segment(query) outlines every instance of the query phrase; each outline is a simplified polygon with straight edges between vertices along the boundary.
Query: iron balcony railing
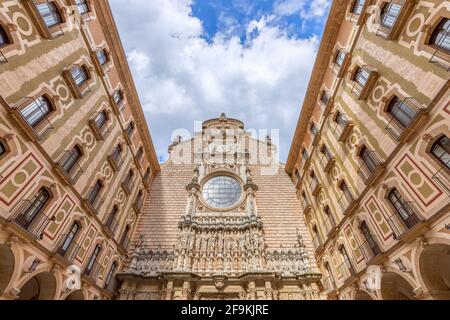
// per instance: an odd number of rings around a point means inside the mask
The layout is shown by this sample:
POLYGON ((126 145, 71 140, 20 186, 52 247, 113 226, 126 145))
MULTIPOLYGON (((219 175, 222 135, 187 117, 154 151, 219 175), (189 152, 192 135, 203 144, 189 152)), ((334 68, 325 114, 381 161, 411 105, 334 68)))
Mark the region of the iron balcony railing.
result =
POLYGON ((338 268, 343 278, 343 281, 345 281, 356 274, 356 273, 351 263, 347 258, 338 268))
POLYGON ((82 274, 88 278, 89 278, 95 282, 98 278, 98 276, 101 270, 101 268, 100 264, 96 261, 92 263, 89 262, 88 264, 85 268, 82 274))
POLYGON ((366 261, 366 262, 381 254, 382 252, 378 244, 378 240, 376 236, 371 234, 366 236, 365 240, 359 247, 359 248, 363 255, 366 261))
POLYGON ((56 252, 57 254, 67 260, 68 262, 73 263, 81 247, 78 243, 73 240, 68 234, 63 234, 61 238, 58 248, 56 252))
POLYGON ((22 200, 17 206, 9 219, 10 222, 12 222, 26 231, 34 237, 38 239, 42 239, 43 233, 46 228, 50 222, 54 220, 54 218, 50 218, 44 214, 41 210, 37 211, 35 203, 31 201, 27 200, 22 200))
POLYGON ((328 236, 335 228, 336 226, 336 223, 334 217, 330 215, 328 215, 324 222, 325 230, 328 236))
POLYGON ((110 216, 107 220, 105 224, 105 227, 110 231, 112 235, 115 235, 115 233, 117 229, 118 225, 118 221, 117 220, 114 216, 110 216))
POLYGON ((368 151, 366 157, 361 165, 358 170, 358 173, 361 178, 365 184, 367 184, 378 170, 383 163, 380 157, 376 151, 368 151))
POLYGON ((395 106, 388 114, 391 118, 387 125, 386 124, 386 129, 391 136, 396 142, 400 141, 409 130, 417 121, 421 115, 427 111, 427 107, 422 105, 417 99, 411 97, 407 97, 402 101, 395 106))
POLYGON ((336 290, 337 288, 335 281, 333 277, 334 276, 327 276, 326 278, 322 279, 322 283, 324 287, 326 292, 330 292, 336 290))
POLYGON ((409 201, 407 202, 402 202, 399 208, 401 209, 395 209, 397 212, 388 218, 388 223, 393 231, 394 235, 394 239, 398 240, 406 233, 417 225, 424 221, 417 215, 417 214, 414 208, 414 201, 409 201))
POLYGON ((450 173, 449 175, 450 169, 450 161, 448 161, 445 165, 432 176, 432 178, 440 187, 446 194, 450 196, 450 173))
POLYGON ((348 192, 343 192, 339 199, 338 198, 338 203, 341 209, 343 214, 346 214, 347 211, 355 201, 354 197, 348 192))
POLYGON ((72 184, 76 183, 81 176, 84 172, 80 165, 78 163, 78 156, 74 153, 71 151, 64 151, 58 160, 58 164, 61 169, 64 173, 64 174, 72 184))
POLYGON ((89 189, 86 199, 87 202, 96 213, 98 213, 100 209, 103 204, 103 200, 99 193, 98 194, 98 189, 94 187, 93 187, 89 189))

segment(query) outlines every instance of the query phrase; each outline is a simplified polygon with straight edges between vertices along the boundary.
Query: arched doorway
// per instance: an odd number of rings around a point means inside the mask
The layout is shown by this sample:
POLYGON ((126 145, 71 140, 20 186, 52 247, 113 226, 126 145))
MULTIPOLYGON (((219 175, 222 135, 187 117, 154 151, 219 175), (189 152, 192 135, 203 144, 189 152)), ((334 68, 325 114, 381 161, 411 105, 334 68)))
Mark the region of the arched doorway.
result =
POLYGON ((14 259, 14 255, 12 251, 8 246, 1 244, 0 245, 0 295, 3 295, 2 294, 7 287, 12 277, 14 271, 15 261, 14 259))
POLYGON ((415 294, 411 285, 402 277, 396 273, 392 272, 388 272, 383 275, 381 282, 381 292, 383 300, 415 300, 415 294))
POLYGON ((355 300, 373 300, 370 295, 366 292, 361 290, 358 290, 355 295, 355 300))
POLYGON ((84 295, 82 291, 83 290, 77 290, 73 292, 67 296, 65 300, 86 300, 84 299, 84 295))
POLYGON ((44 272, 35 276, 26 282, 22 287, 19 295, 18 300, 52 300, 55 298, 56 288, 56 280, 53 274, 49 272, 44 272))
POLYGON ((419 259, 419 265, 420 273, 425 284, 432 297, 435 299, 440 299, 445 300, 450 299, 450 246, 443 244, 431 244, 424 247, 419 259))

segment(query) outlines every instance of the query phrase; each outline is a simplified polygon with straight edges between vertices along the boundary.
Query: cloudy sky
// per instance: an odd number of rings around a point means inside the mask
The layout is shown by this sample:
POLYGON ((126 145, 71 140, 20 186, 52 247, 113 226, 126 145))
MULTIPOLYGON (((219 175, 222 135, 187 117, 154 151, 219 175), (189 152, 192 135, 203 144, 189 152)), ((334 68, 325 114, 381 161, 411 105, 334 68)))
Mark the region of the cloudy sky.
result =
POLYGON ((243 120, 247 128, 260 129, 280 129, 280 161, 286 160, 303 99, 309 79, 330 5, 330 0, 110 0, 113 11, 121 36, 160 161, 167 159, 167 149, 175 129, 182 128, 193 131, 194 121, 201 121, 219 116, 224 111, 227 116, 243 120))

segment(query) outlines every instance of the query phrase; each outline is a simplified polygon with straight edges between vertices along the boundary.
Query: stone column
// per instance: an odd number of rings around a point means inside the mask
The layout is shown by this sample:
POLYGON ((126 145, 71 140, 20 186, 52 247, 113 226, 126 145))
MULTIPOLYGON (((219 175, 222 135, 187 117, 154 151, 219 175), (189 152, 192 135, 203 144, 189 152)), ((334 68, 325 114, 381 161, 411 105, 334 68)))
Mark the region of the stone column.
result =
POLYGON ((189 281, 185 281, 183 284, 182 295, 182 300, 189 300, 189 296, 191 288, 190 282, 189 281))

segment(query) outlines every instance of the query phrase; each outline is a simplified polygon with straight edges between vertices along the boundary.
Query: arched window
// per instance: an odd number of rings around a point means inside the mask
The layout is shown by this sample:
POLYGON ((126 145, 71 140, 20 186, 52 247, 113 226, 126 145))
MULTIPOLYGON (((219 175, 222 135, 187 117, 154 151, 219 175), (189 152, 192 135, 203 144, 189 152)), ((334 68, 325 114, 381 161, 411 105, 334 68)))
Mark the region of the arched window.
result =
POLYGON ((143 148, 141 147, 140 146, 136 155, 137 160, 140 161, 143 155, 143 148))
POLYGON ((345 276, 347 277, 349 276, 348 272, 350 272, 350 274, 354 274, 354 270, 352 264, 345 248, 344 245, 341 245, 340 249, 339 247, 339 252, 341 256, 342 262, 342 266, 346 269, 344 270, 341 269, 341 272, 345 272, 346 273, 345 276))
POLYGON ((431 154, 437 159, 448 169, 450 169, 450 139, 446 135, 442 135, 433 145, 431 149, 431 154))
POLYGON ((104 65, 108 62, 108 57, 106 51, 103 49, 101 49, 96 51, 96 54, 99 64, 103 66, 104 65))
POLYGON ((118 90, 114 92, 113 96, 114 102, 115 100, 116 104, 118 104, 123 100, 123 96, 120 90, 118 90))
POLYGON ((106 278, 105 285, 106 286, 108 286, 111 282, 115 274, 117 267, 117 263, 115 260, 112 264, 110 269, 106 278))
POLYGON ((97 259, 100 254, 101 250, 101 247, 98 243, 95 248, 90 258, 85 270, 85 274, 87 275, 91 275, 95 268, 94 268, 97 259))
POLYGON ((347 200, 352 201, 353 199, 352 193, 351 192, 345 181, 342 181, 339 186, 339 190, 340 189, 347 200))
POLYGON ((364 245, 363 246, 363 250, 365 254, 369 253, 365 251, 371 250, 370 251, 370 256, 365 257, 370 258, 377 255, 381 252, 373 236, 368 227, 366 222, 365 221, 361 223, 360 228, 361 231, 365 239, 366 240, 364 245))
POLYGON ((9 44, 10 44, 10 40, 6 32, 6 31, 2 25, 0 25, 0 48, 9 44))
POLYGON ((438 25, 434 31, 430 39, 430 44, 438 48, 450 53, 450 19, 446 18, 444 18, 438 25))
POLYGON ((135 125, 133 121, 132 122, 131 121, 127 127, 126 131, 129 137, 130 136, 133 134, 133 133, 135 129, 135 125))
POLYGON ((64 241, 61 246, 58 252, 60 255, 65 256, 68 252, 75 240, 78 233, 81 228, 79 222, 74 222, 69 232, 66 236, 64 241))
POLYGON ((386 28, 391 29, 395 24, 400 13, 402 7, 401 4, 393 2, 389 2, 391 3, 384 3, 386 4, 382 7, 381 14, 381 25, 386 28))
POLYGON ((355 0, 351 9, 351 12, 357 15, 359 15, 361 14, 364 7, 365 1, 366 0, 355 0))
POLYGON ((359 154, 359 155, 363 162, 365 166, 371 173, 374 172, 378 165, 378 162, 374 155, 374 153, 365 146, 363 146, 360 151, 359 154))
POLYGON ((365 87, 367 83, 370 76, 370 72, 366 69, 361 67, 357 67, 356 71, 354 75, 353 79, 356 83, 362 87, 365 87))
POLYGON ((36 217, 41 213, 48 203, 50 199, 50 192, 45 188, 41 188, 31 201, 25 203, 24 208, 20 211, 20 215, 16 216, 15 222, 25 229, 28 229, 33 222, 36 217))
POLYGON ((106 111, 102 111, 98 113, 95 119, 95 123, 97 127, 97 128, 102 129, 105 124, 107 120, 108 117, 106 111))
POLYGON ((72 69, 71 70, 71 74, 74 81, 77 86, 80 87, 85 83, 86 83, 89 78, 89 75, 85 66, 76 66, 72 69))
POLYGON ((125 228, 125 229, 120 242, 121 246, 125 248, 126 249, 128 245, 129 241, 130 226, 128 224, 125 228))
POLYGON ((42 96, 36 99, 20 110, 21 114, 30 127, 35 128, 53 111, 53 107, 49 99, 46 96, 42 96))
POLYGON ((312 122, 310 125, 310 133, 313 135, 311 136, 316 136, 318 132, 316 125, 312 122))
POLYGON ((94 186, 90 191, 88 195, 88 200, 91 205, 95 205, 96 202, 99 197, 100 193, 103 188, 103 185, 101 181, 99 180, 98 179, 96 183, 94 186))
POLYGON ((66 173, 70 173, 75 166, 79 161, 82 155, 81 148, 77 145, 76 144, 71 151, 67 153, 67 155, 63 160, 62 164, 61 164, 66 173))
POLYGON ((54 27, 62 22, 62 17, 54 1, 49 1, 51 2, 46 2, 38 4, 36 6, 45 24, 48 28, 54 27))
POLYGON ((341 50, 338 50, 335 57, 335 62, 340 68, 343 64, 345 59, 346 54, 341 50))
POLYGON ((118 214, 118 210, 119 212, 117 205, 114 205, 109 215, 105 225, 112 233, 114 233, 117 225, 116 218, 118 214))
POLYGON ((5 155, 7 151, 6 146, 0 139, 0 158, 4 155, 5 155))
POLYGON ((85 14, 89 12, 89 6, 86 0, 76 0, 76 5, 78 10, 80 14, 85 14))

